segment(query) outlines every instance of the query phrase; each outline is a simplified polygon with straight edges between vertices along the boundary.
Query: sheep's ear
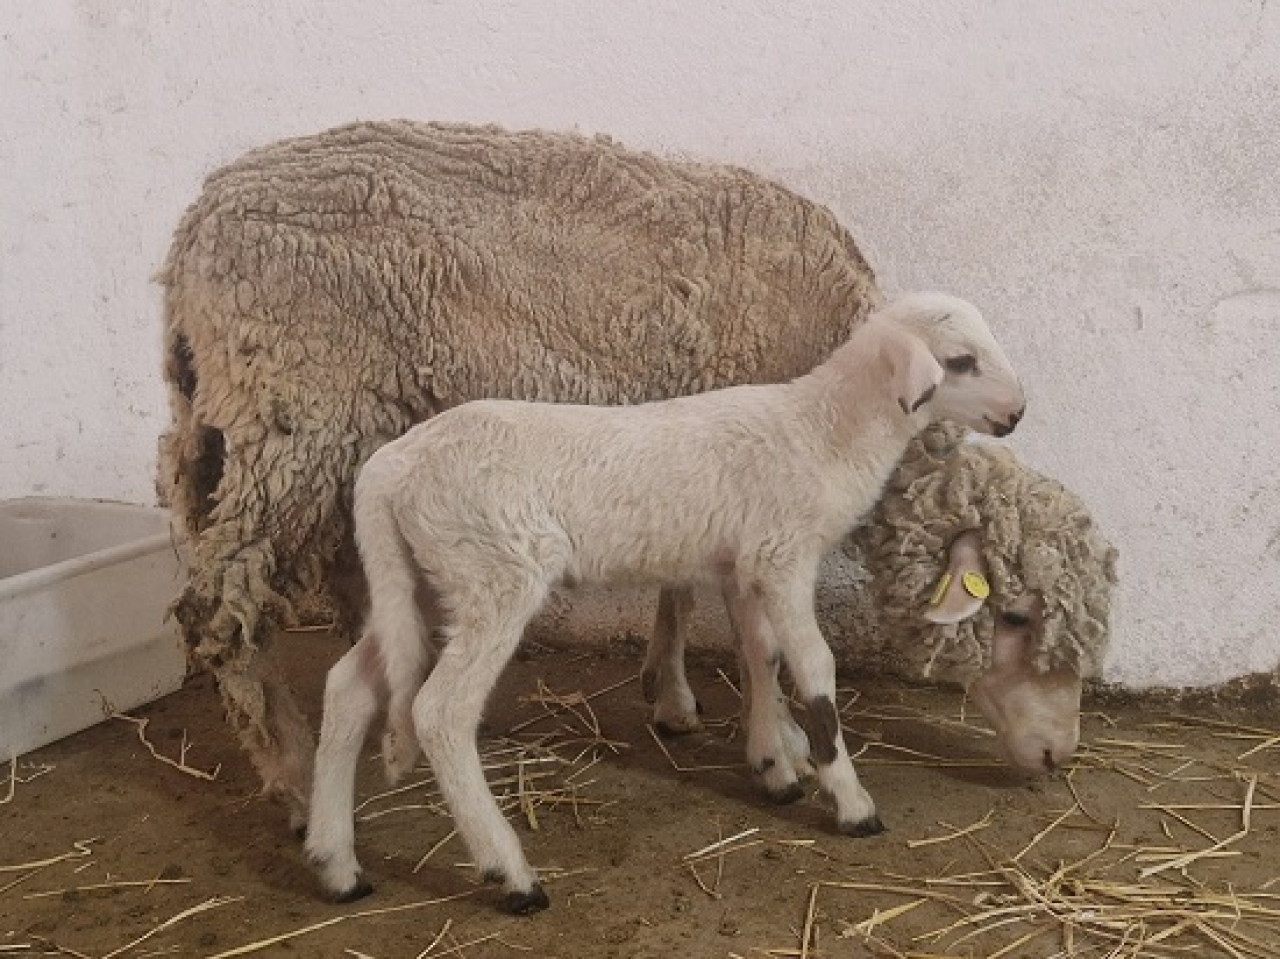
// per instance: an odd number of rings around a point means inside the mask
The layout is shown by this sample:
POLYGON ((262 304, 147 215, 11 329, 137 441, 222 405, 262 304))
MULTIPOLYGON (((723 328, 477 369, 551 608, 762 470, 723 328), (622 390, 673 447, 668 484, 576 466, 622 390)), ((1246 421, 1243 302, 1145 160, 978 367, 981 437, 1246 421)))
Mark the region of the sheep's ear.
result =
POLYGON ((885 343, 884 352, 893 372, 893 384, 898 404, 905 414, 912 414, 931 399, 935 391, 945 378, 945 372, 924 342, 913 334, 904 334, 892 337, 885 343))
POLYGON ((981 609, 990 593, 990 589, 980 547, 980 533, 976 530, 968 530, 958 536, 949 547, 947 565, 931 597, 923 617, 926 621, 940 625, 954 624, 970 618, 981 609))

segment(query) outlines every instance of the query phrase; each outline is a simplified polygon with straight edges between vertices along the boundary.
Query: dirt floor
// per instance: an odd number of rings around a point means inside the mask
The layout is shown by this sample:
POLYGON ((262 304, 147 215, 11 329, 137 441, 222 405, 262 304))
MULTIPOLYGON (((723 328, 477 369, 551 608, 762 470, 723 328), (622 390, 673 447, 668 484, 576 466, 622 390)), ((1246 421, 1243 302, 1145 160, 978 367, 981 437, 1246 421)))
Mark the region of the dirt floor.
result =
MULTIPOLYGON (((995 761, 991 740, 954 693, 878 680, 841 690, 843 714, 864 780, 890 831, 869 840, 834 835, 831 814, 816 797, 782 808, 767 805, 745 768, 727 662, 696 660, 690 675, 706 709, 706 732, 660 743, 651 733, 635 676, 641 654, 633 642, 592 650, 524 649, 491 704, 485 748, 495 789, 506 794, 531 862, 544 874, 553 908, 532 918, 511 918, 496 912, 497 890, 476 884, 425 768, 407 788, 388 795, 370 747, 359 787, 358 851, 377 892, 349 907, 323 902, 278 808, 254 798, 255 779, 221 721, 216 695, 206 678, 136 714, 157 751, 199 770, 220 769, 211 781, 187 775, 151 755, 131 723, 118 718, 21 759, 0 787, 0 888, 0 957, 56 955, 142 959, 155 956, 490 957, 1022 956, 1280 956, 1280 714, 1180 713, 1143 704, 1086 704, 1085 745, 1069 775, 1034 785, 1021 781, 995 761)), ((296 636, 286 652, 313 713, 326 667, 340 650, 327 636, 296 636)))

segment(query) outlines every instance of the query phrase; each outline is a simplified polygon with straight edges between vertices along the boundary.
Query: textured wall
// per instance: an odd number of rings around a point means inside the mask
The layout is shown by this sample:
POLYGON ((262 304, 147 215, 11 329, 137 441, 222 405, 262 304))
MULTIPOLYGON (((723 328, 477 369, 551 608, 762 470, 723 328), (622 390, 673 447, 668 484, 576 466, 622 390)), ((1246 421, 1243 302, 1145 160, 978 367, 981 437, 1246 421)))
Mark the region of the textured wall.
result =
POLYGON ((1138 0, 1105 4, 996 2, 687 2, 431 3, 414 0, 360 4, 298 0, 204 4, 134 0, 0 0, 0 391, 0 496, 46 493, 150 501, 154 438, 165 422, 158 372, 158 291, 147 281, 163 257, 168 233, 207 171, 256 143, 356 118, 407 116, 609 131, 636 146, 745 163, 829 205, 852 228, 890 291, 927 285, 957 292, 982 304, 1026 377, 1033 404, 1015 443, 1030 461, 1079 489, 1122 549, 1124 587, 1109 678, 1131 683, 1200 683, 1276 666, 1280 648, 1280 376, 1274 335, 1280 318, 1280 8, 1243 0, 1138 0))

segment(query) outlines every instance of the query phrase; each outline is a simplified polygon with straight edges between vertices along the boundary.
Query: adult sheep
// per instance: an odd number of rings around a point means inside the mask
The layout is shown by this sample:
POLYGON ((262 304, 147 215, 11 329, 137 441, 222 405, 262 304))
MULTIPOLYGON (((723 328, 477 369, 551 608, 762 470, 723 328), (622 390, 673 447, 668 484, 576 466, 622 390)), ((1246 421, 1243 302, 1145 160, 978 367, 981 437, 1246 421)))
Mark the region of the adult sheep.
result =
POLYGON ((295 827, 304 823, 314 738, 284 679, 263 654, 301 600, 327 591, 341 626, 352 630, 365 603, 350 533, 350 495, 357 468, 376 448, 442 409, 481 397, 621 404, 688 394, 728 385, 785 381, 805 373, 834 350, 880 299, 872 273, 852 239, 828 211, 766 180, 734 167, 661 160, 600 138, 455 125, 387 122, 356 124, 266 146, 213 173, 181 221, 163 271, 166 366, 173 423, 161 440, 158 487, 191 547, 191 573, 174 611, 196 659, 213 670, 230 721, 271 794, 285 800, 295 827))
MULTIPOLYGON (((965 429, 951 422, 939 422, 913 439, 869 518, 846 540, 845 551, 865 573, 865 589, 841 610, 841 630, 859 638, 859 646, 907 676, 953 682, 965 687, 996 733, 999 748, 1014 767, 1034 775, 1060 767, 1078 745, 1082 679, 1098 676, 1105 656, 1117 552, 1097 528, 1081 499, 1059 483, 1027 467, 1005 446, 967 442, 965 429)), ((689 590, 671 590, 650 642, 642 682, 646 697, 655 702, 655 722, 675 733, 699 727, 696 703, 684 673, 685 625, 693 604, 689 590)), ((757 695, 776 706, 763 715, 752 715, 743 699, 746 725, 778 726, 792 756, 807 756, 808 741, 789 713, 774 672, 767 677, 773 696, 757 695)), ((795 790, 775 795, 779 800, 799 798, 795 790)))

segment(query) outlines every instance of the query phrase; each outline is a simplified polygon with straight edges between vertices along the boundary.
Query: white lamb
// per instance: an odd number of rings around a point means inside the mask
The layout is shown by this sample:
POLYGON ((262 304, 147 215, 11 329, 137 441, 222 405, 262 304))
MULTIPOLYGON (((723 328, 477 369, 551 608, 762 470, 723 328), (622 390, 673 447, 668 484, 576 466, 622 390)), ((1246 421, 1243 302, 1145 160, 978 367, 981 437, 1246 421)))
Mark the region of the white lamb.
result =
MULTIPOLYGON (((999 436, 1011 432, 1025 409, 1022 386, 978 311, 962 299, 917 293, 873 313, 823 365, 787 384, 738 387, 631 407, 596 407, 487 400, 464 404, 419 425, 372 455, 357 480, 354 511, 360 554, 370 586, 371 611, 364 637, 329 672, 306 848, 328 892, 345 901, 370 892, 353 850, 353 784, 358 752, 385 696, 388 718, 384 750, 388 773, 395 779, 416 759, 415 731, 473 860, 485 879, 504 883, 503 909, 522 915, 545 908, 549 901, 486 784, 475 738, 487 696, 552 587, 561 582, 717 583, 722 592, 754 690, 771 691, 780 656, 795 680, 821 789, 834 800, 839 831, 860 836, 882 831, 874 803, 860 784, 845 747, 835 706, 835 663, 814 619, 814 591, 820 561, 870 510, 911 438, 938 416, 999 436), (443 647, 431 665, 428 624, 414 595, 424 581, 440 612, 443 647)), ((748 758, 774 789, 796 782, 795 762, 767 708, 749 731, 748 758)))

